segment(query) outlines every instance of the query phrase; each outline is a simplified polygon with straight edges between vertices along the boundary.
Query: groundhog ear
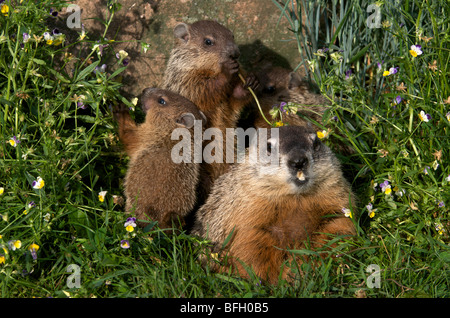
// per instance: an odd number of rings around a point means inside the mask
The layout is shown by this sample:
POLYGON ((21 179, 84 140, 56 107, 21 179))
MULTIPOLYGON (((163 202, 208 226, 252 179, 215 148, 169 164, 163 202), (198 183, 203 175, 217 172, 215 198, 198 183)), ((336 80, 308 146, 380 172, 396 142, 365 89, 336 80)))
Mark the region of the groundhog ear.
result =
POLYGON ((183 114, 176 120, 177 124, 181 126, 189 129, 193 127, 195 122, 195 117, 193 114, 189 113, 184 113, 186 114, 183 114))
POLYGON ((189 40, 189 36, 188 25, 184 23, 179 23, 174 29, 174 33, 175 37, 181 40, 186 43, 189 40))
POLYGON ((291 89, 299 87, 302 85, 302 81, 299 75, 295 72, 291 72, 289 75, 289 81, 288 88, 291 89))

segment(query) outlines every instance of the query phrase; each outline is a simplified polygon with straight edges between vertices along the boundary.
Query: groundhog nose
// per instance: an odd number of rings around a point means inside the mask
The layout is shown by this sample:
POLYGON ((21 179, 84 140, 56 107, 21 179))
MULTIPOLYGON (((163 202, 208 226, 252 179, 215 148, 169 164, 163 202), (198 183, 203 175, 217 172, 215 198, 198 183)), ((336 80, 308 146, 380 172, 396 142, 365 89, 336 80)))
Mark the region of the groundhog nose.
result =
POLYGON ((308 160, 307 157, 298 157, 296 158, 288 161, 288 165, 294 169, 296 170, 300 170, 304 169, 307 165, 308 164, 308 160))
POLYGON ((240 51, 237 46, 231 46, 229 50, 229 54, 230 58, 235 60, 239 58, 240 56, 240 51))

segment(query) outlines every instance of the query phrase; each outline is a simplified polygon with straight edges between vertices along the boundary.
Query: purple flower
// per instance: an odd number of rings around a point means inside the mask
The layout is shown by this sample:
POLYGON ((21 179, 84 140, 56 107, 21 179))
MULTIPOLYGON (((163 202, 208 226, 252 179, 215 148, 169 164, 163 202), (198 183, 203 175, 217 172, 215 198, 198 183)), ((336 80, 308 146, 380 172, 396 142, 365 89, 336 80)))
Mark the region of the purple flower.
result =
POLYGON ((130 244, 128 240, 121 240, 120 245, 122 248, 127 249, 130 247, 130 244))
POLYGON ((31 36, 27 33, 23 33, 23 43, 27 43, 29 41, 30 37, 31 36))
POLYGON ((127 58, 122 61, 122 62, 124 66, 127 66, 129 63, 129 59, 127 58))
POLYGON ((423 171, 425 173, 423 174, 428 174, 428 169, 430 169, 430 167, 428 166, 426 166, 423 171))
POLYGON ((57 17, 58 16, 58 12, 53 10, 51 7, 50 12, 50 13, 53 17, 57 17))
POLYGON ((77 103, 77 107, 81 109, 86 109, 87 106, 81 101, 78 101, 77 103))
POLYGON ((442 201, 439 201, 438 206, 440 207, 444 207, 445 205, 446 204, 442 201))
POLYGON ((103 65, 99 67, 98 66, 94 69, 93 73, 94 72, 95 75, 98 70, 100 73, 104 73, 106 70, 107 66, 108 65, 104 64, 103 65))
POLYGON ((382 67, 383 62, 384 64, 384 60, 382 60, 382 61, 377 63, 378 70, 379 69, 383 68, 382 67))
POLYGON ((352 70, 350 69, 346 71, 345 74, 346 75, 345 78, 348 79, 349 79, 352 73, 352 70))
POLYGON ((280 105, 280 111, 285 112, 286 112, 286 109, 283 108, 288 104, 285 102, 281 102, 280 105))
POLYGON ((391 67, 389 70, 389 72, 392 76, 392 74, 396 74, 398 71, 399 67, 391 67))
POLYGON ((402 102, 402 100, 401 96, 397 96, 394 100, 395 101, 393 101, 395 105, 396 105, 402 102))

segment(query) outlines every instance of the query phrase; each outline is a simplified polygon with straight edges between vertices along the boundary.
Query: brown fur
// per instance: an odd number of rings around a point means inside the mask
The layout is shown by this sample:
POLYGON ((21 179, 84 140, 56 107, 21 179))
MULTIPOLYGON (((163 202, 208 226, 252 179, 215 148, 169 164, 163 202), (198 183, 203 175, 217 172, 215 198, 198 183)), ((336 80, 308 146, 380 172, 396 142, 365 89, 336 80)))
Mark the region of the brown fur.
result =
MULTIPOLYGON (((204 116, 193 103, 178 94, 165 90, 153 88, 144 89, 142 101, 143 109, 146 114, 145 122, 138 125, 132 120, 127 109, 123 108, 114 113, 119 125, 119 136, 130 158, 129 166, 124 182, 126 201, 126 212, 133 213, 140 219, 150 219, 159 222, 160 228, 167 228, 172 226, 172 221, 179 222, 183 225, 184 218, 193 208, 196 202, 196 195, 195 190, 198 182, 199 172, 199 164, 193 163, 174 163, 171 157, 172 147, 180 141, 171 139, 172 131, 177 128, 186 128, 191 129, 195 119, 202 120, 204 116), (162 99, 165 104, 160 104, 162 99)), ((191 147, 193 147, 193 139, 191 139, 191 147)))
MULTIPOLYGON (((322 124, 322 116, 327 107, 324 105, 328 104, 326 98, 321 95, 313 93, 308 84, 300 78, 298 74, 288 69, 277 67, 268 67, 257 73, 260 84, 260 88, 258 92, 258 98, 265 117, 270 121, 274 121, 269 113, 273 106, 279 106, 281 102, 292 102, 300 106, 298 113, 319 123, 322 124)), ((296 114, 283 114, 283 122, 290 125, 303 126, 307 125, 309 121, 296 114)), ((253 109, 256 118, 254 126, 258 128, 269 128, 270 126, 262 117, 255 103, 253 109)), ((316 130, 320 129, 315 126, 316 130)))
MULTIPOLYGON (((352 220, 343 216, 342 208, 348 208, 356 202, 350 186, 342 174, 338 160, 327 146, 320 142, 314 132, 304 127, 286 126, 279 128, 279 141, 280 165, 273 167, 260 163, 250 163, 236 164, 232 169, 217 180, 207 201, 197 213, 193 234, 210 239, 221 253, 228 254, 228 263, 216 270, 227 271, 229 267, 235 269, 241 276, 246 277, 247 273, 241 263, 251 266, 258 276, 272 283, 276 282, 284 262, 291 259, 286 249, 295 249, 304 247, 305 241, 309 239, 313 247, 317 247, 327 242, 327 235, 319 232, 334 234, 356 234, 352 220), (302 171, 306 178, 305 184, 296 179, 296 171, 302 171), (226 239, 233 232, 232 238, 224 250, 220 248, 226 239), (307 159, 307 164, 294 164, 307 159)), ((284 279, 288 278, 289 271, 285 268, 282 275, 284 279)))
MULTIPOLYGON (((164 87, 178 93, 192 101, 205 115, 208 121, 207 128, 212 127, 219 128, 224 137, 226 128, 234 128, 244 105, 250 101, 251 95, 246 91, 247 86, 257 87, 257 82, 254 76, 248 76, 245 84, 238 78, 239 66, 237 59, 240 54, 231 31, 214 21, 203 20, 191 24, 179 23, 174 30, 176 44, 170 56, 164 78, 164 87), (205 41, 210 41, 211 45, 207 45, 205 41)), ((202 165, 201 187, 202 197, 206 196, 214 180, 229 169, 229 163, 214 163, 202 165)), ((218 151, 222 151, 225 162, 225 147, 220 139, 218 151)))

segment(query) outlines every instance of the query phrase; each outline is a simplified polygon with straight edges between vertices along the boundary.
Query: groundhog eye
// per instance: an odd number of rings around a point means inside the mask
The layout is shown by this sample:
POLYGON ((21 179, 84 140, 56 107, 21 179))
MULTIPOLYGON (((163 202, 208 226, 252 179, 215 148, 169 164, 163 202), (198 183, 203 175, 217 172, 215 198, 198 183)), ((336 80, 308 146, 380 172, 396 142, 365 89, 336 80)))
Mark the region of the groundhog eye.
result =
POLYGON ((275 87, 273 86, 268 86, 264 88, 264 92, 268 94, 273 94, 275 91, 275 87))
POLYGON ((166 105, 166 103, 165 99, 161 97, 161 98, 158 99, 158 103, 162 105, 166 105))
POLYGON ((204 40, 205 45, 210 46, 211 46, 213 45, 213 41, 210 39, 207 38, 205 39, 204 40))

